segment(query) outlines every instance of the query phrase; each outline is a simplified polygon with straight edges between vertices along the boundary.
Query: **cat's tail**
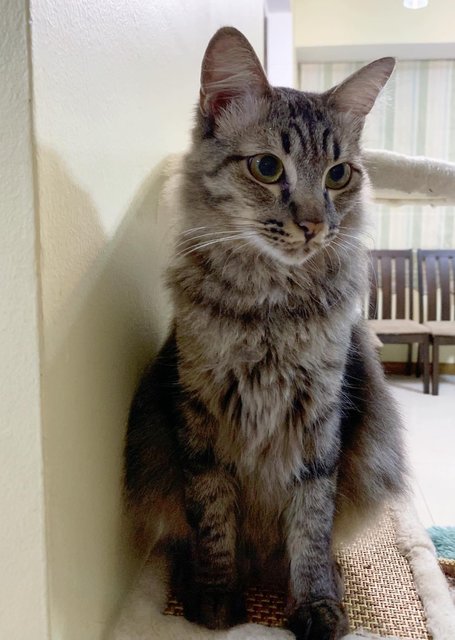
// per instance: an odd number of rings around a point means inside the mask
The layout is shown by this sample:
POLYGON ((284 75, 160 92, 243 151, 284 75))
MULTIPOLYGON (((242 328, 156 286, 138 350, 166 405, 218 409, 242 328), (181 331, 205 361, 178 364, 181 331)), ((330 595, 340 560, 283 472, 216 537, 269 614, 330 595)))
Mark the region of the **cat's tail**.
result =
POLYGON ((189 534, 189 530, 184 503, 183 473, 179 464, 179 449, 177 433, 178 416, 175 409, 175 396, 178 391, 177 355, 175 341, 175 336, 171 334, 155 360, 142 377, 130 410, 124 455, 124 489, 125 503, 136 545, 142 556, 161 542, 169 540, 185 539, 189 534))

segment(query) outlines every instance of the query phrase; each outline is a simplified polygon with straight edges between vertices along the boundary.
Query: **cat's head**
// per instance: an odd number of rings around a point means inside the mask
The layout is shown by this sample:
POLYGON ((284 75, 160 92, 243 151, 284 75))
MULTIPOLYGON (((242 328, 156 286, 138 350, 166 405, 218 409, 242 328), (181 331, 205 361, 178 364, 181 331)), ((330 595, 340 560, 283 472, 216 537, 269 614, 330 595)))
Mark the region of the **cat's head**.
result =
POLYGON ((367 180, 361 160, 360 141, 364 120, 394 68, 394 58, 384 58, 367 65, 330 90, 320 94, 271 87, 251 46, 244 36, 234 28, 223 28, 216 33, 209 44, 202 65, 200 101, 192 148, 185 162, 186 242, 189 251, 208 251, 226 249, 242 245, 244 249, 270 255, 284 264, 300 264, 313 254, 332 243, 349 243, 349 235, 360 227, 362 215, 362 191, 367 180))

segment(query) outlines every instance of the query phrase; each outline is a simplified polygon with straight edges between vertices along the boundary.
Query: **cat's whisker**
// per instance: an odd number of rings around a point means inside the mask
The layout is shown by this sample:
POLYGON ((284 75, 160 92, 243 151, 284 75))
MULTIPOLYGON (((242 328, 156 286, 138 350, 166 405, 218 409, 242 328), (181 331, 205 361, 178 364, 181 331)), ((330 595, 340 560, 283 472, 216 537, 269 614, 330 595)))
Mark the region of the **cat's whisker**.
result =
POLYGON ((363 243, 364 239, 368 234, 365 232, 361 230, 357 229, 353 229, 349 227, 339 227, 338 230, 338 234, 336 235, 344 235, 349 237, 354 238, 360 242, 363 243))
MULTIPOLYGON (((313 295, 309 286, 309 281, 305 278, 306 282, 304 283, 299 282, 296 278, 292 277, 291 273, 289 271, 288 277, 294 284, 304 292, 306 297, 315 302, 318 302, 318 298, 313 295)), ((305 262, 308 264, 314 259, 314 255, 305 262)))
POLYGON ((177 244, 180 244, 211 235, 230 234, 237 231, 242 232, 246 230, 256 232, 262 228, 249 225, 239 225, 236 223, 229 225, 229 223, 221 226, 218 230, 214 224, 210 227, 206 227, 194 228, 181 233, 180 232, 180 236, 187 235, 189 237, 179 241, 177 244), (203 233, 195 235, 190 235, 199 229, 211 229, 209 232, 203 233))
POLYGON ((352 234, 349 234, 343 231, 342 231, 338 233, 336 237, 345 237, 357 240, 360 244, 362 244, 362 240, 361 236, 352 234))
POLYGON ((336 250, 337 244, 337 237, 339 236, 334 236, 328 240, 328 242, 322 247, 327 255, 329 261, 332 269, 333 269, 333 263, 331 258, 334 254, 338 262, 338 273, 340 272, 342 264, 338 251, 336 250))
POLYGON ((363 243, 358 242, 360 243, 353 242, 353 241, 342 236, 338 236, 335 240, 338 240, 338 243, 343 245, 344 246, 351 248, 355 251, 359 251, 363 245, 363 243))
POLYGON ((190 237, 178 242, 177 247, 205 238, 215 237, 227 235, 232 235, 235 230, 233 229, 231 230, 227 230, 215 231, 202 234, 195 236, 190 237))
POLYGON ((195 232, 193 231, 198 231, 200 230, 210 228, 208 227, 204 225, 205 226, 195 227, 180 232, 179 235, 185 235, 195 232))
POLYGON ((333 237, 330 241, 342 240, 343 241, 347 243, 345 244, 349 244, 357 249, 363 246, 363 243, 361 239, 357 236, 349 234, 341 233, 339 233, 333 237))
POLYGON ((358 247, 355 246, 348 242, 337 241, 336 239, 333 239, 330 244, 333 249, 338 248, 338 249, 343 251, 344 256, 348 259, 350 255, 350 251, 354 250, 354 252, 358 250, 358 247))
MULTIPOLYGON (((323 249, 324 253, 326 253, 329 261, 330 262, 330 266, 333 272, 334 270, 334 268, 330 253, 330 250, 328 246, 324 246, 323 249)), ((338 274, 341 268, 341 262, 336 252, 334 252, 338 260, 338 274)))
POLYGON ((221 271, 221 280, 223 280, 225 272, 226 269, 229 264, 234 256, 235 255, 242 249, 247 246, 251 246, 251 242, 247 241, 243 243, 234 248, 232 248, 226 257, 223 267, 221 271))
MULTIPOLYGON (((336 249, 340 248, 336 240, 336 238, 333 238, 325 247, 330 256, 330 252, 334 252, 333 253, 336 258, 338 262, 338 272, 341 270, 342 266, 342 262, 339 251, 336 249)), ((349 257, 348 256, 345 252, 344 255, 345 257, 349 257)))
MULTIPOLYGON (((374 288, 377 292, 379 288, 379 280, 378 282, 379 275, 376 268, 374 268, 373 257, 371 253, 367 251, 367 257, 369 264, 369 278, 373 278, 374 284, 374 288)), ((368 290, 365 296, 364 303, 365 303, 367 312, 369 317, 377 317, 378 309, 378 300, 376 297, 376 302, 374 308, 370 310, 370 290, 368 290)))
POLYGON ((346 253, 346 255, 354 254, 359 251, 359 247, 352 243, 341 239, 334 243, 334 246, 336 246, 340 248, 343 248, 346 253))
MULTIPOLYGON (((212 245, 219 244, 235 239, 241 239, 247 237, 244 233, 238 233, 229 236, 212 240, 206 242, 200 243, 196 245, 190 249, 184 250, 176 254, 176 257, 179 258, 185 257, 197 251, 212 245)), ((256 234, 251 234, 251 238, 256 234)))
MULTIPOLYGON (((373 277, 375 285, 375 288, 378 289, 378 278, 377 271, 374 267, 373 263, 373 259, 370 252, 366 252, 366 256, 369 263, 369 271, 370 277, 373 277)), ((377 310, 377 304, 376 302, 376 306, 372 311, 373 315, 375 315, 377 310)), ((354 250, 358 250, 360 246, 353 246, 354 250)), ((364 301, 367 302, 367 297, 369 296, 365 296, 366 300, 364 301)), ((351 237, 347 234, 346 235, 347 237, 351 237)), ((348 244, 347 242, 344 244, 348 244)))
POLYGON ((350 226, 345 226, 341 225, 337 227, 338 230, 343 232, 348 231, 349 231, 352 235, 354 231, 357 238, 364 234, 364 230, 359 228, 360 229, 356 229, 350 226))
POLYGON ((338 228, 342 231, 340 235, 344 235, 347 229, 347 231, 351 232, 351 234, 346 234, 357 239, 363 244, 367 240, 371 241, 374 245, 375 241, 375 240, 372 234, 364 229, 359 230, 357 235, 352 236, 352 229, 349 227, 342 227, 344 226, 338 228))
POLYGON ((195 252, 211 245, 220 244, 234 238, 228 237, 214 240, 209 242, 201 243, 181 251, 176 254, 175 258, 183 258, 195 252))
POLYGON ((337 273, 340 273, 342 271, 342 267, 346 262, 349 258, 343 250, 334 246, 332 247, 331 248, 331 255, 336 259, 337 263, 337 273))
POLYGON ((230 218, 243 221, 254 224, 259 227, 260 226, 262 226, 262 224, 255 220, 247 217, 243 216, 230 215, 230 218))

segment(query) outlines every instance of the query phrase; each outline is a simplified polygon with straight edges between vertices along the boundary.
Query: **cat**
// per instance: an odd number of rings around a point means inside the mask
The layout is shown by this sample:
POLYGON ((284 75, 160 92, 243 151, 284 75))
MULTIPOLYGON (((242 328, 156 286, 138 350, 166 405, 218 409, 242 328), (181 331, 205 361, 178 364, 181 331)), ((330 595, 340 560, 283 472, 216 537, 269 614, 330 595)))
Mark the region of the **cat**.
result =
POLYGON ((362 239, 368 178, 362 164, 360 143, 364 120, 393 70, 395 60, 385 57, 360 69, 336 87, 321 94, 271 87, 248 40, 235 28, 224 27, 212 37, 202 63, 200 99, 191 147, 184 160, 182 185, 178 195, 183 221, 168 277, 174 308, 173 328, 160 353, 144 374, 131 406, 125 450, 125 494, 139 546, 165 548, 172 564, 174 585, 183 601, 185 618, 213 629, 225 628, 245 620, 244 588, 252 581, 268 577, 288 590, 288 625, 299 640, 339 639, 349 628, 342 602, 342 582, 333 554, 334 545, 405 489, 406 469, 399 416, 390 397, 372 341, 359 309, 367 288, 368 262, 362 239))

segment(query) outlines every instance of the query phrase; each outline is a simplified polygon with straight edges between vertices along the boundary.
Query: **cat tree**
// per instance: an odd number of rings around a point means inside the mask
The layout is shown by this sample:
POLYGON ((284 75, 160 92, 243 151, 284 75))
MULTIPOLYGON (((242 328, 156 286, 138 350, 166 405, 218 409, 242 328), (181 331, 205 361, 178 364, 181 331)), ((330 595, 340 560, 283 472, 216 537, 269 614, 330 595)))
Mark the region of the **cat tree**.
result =
MULTIPOLYGON (((390 638, 402 640, 453 640, 455 636, 455 610, 443 575, 439 568, 433 545, 410 504, 391 505, 380 522, 351 546, 339 550, 339 559, 344 569, 346 588, 345 602, 353 630, 346 638, 390 638)), ((278 594, 271 598, 261 592, 253 593, 249 601, 250 619, 255 622, 220 632, 213 632, 191 624, 181 617, 181 607, 168 599, 166 563, 162 557, 154 556, 146 562, 126 601, 109 640, 210 640, 290 640, 294 636, 279 625, 283 624, 282 603, 278 594)), ((422 157, 412 157, 386 151, 366 150, 364 158, 373 187, 372 197, 375 201, 394 205, 423 204, 442 206, 455 205, 455 164, 422 157)), ((164 215, 174 216, 177 208, 175 196, 179 181, 180 156, 173 156, 167 164, 166 173, 168 177, 160 202, 164 215)))

